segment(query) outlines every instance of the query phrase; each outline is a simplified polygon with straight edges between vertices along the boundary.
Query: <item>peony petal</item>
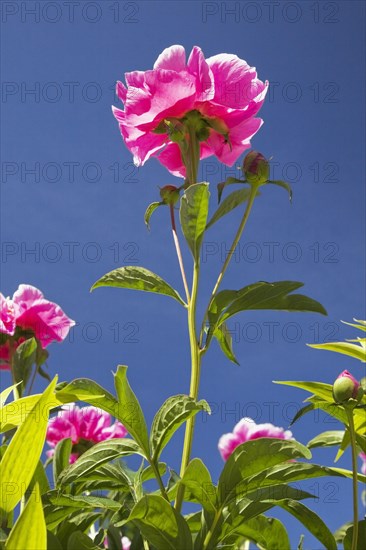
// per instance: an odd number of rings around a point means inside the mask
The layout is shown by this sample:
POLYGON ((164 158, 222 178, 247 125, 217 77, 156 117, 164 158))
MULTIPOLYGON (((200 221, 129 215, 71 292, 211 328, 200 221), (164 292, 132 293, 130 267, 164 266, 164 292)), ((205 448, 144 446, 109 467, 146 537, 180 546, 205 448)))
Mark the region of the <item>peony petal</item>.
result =
POLYGON ((177 72, 184 71, 186 66, 186 56, 184 47, 180 45, 174 45, 165 49, 158 57, 154 65, 154 69, 165 69, 172 70, 177 72))

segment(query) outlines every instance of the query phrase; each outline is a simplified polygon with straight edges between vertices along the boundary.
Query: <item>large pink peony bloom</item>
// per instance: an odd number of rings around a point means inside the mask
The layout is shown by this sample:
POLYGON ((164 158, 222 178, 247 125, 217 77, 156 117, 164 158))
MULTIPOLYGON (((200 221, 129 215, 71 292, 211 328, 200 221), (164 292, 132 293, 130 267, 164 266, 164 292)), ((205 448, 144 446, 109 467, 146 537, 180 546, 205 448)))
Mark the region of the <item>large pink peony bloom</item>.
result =
POLYGON ((57 443, 63 439, 70 438, 73 444, 73 451, 70 457, 70 463, 72 463, 86 450, 96 443, 106 440, 125 437, 127 433, 126 429, 118 420, 111 424, 111 416, 106 412, 91 406, 80 408, 74 404, 70 404, 62 406, 62 409, 55 418, 51 418, 47 430, 46 441, 52 448, 46 452, 48 457, 52 457, 57 443))
POLYGON ((164 50, 159 56, 152 70, 131 72, 125 74, 126 87, 122 82, 117 82, 117 94, 124 104, 124 110, 113 107, 114 114, 119 123, 121 133, 127 147, 133 153, 135 165, 140 166, 153 155, 175 175, 185 177, 186 173, 178 144, 171 141, 168 133, 156 133, 158 126, 168 118, 181 118, 191 111, 198 111, 208 123, 208 137, 200 143, 200 159, 215 155, 222 163, 232 166, 245 149, 250 148, 250 139, 259 129, 263 121, 254 117, 263 104, 268 85, 257 78, 256 70, 235 55, 229 54, 219 54, 206 60, 200 48, 195 45, 186 63, 186 55, 183 46, 175 45, 164 50))
POLYGON ((270 423, 256 424, 251 418, 245 417, 238 422, 234 428, 233 433, 230 433, 222 435, 219 441, 218 446, 220 452, 223 459, 227 460, 237 446, 247 441, 264 437, 269 438, 292 439, 292 432, 288 430, 285 431, 283 428, 277 427, 270 423))

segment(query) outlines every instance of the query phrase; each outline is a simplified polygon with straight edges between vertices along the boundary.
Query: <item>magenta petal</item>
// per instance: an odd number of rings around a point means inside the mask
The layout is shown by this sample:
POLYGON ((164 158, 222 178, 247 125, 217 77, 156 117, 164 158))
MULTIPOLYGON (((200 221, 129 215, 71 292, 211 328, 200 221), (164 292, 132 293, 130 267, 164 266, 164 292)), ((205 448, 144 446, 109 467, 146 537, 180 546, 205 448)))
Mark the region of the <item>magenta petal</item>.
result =
POLYGON ((239 437, 235 434, 228 433, 230 434, 224 434, 220 439, 218 445, 219 451, 223 459, 227 460, 232 453, 242 442, 239 437))
POLYGON ((154 65, 154 69, 163 69, 172 70, 178 72, 185 70, 186 60, 186 56, 184 47, 180 45, 174 45, 165 49, 159 56, 156 61, 154 65))
POLYGON ((16 325, 16 311, 17 307, 15 303, 9 298, 5 298, 1 292, 0 294, 0 332, 9 335, 13 335, 15 331, 16 325))

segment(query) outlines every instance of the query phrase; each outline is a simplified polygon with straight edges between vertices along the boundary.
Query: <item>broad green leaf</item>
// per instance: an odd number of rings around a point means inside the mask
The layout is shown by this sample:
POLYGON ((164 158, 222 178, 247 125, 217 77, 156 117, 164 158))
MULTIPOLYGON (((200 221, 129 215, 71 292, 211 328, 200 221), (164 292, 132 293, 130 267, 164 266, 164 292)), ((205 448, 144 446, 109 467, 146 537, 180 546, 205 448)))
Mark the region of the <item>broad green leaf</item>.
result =
POLYGON ((248 183, 244 180, 232 177, 228 177, 225 182, 222 182, 217 185, 218 197, 218 203, 220 203, 223 191, 227 185, 238 184, 243 184, 248 183))
POLYGON ((306 458, 311 458, 311 452, 304 446, 293 440, 283 440, 272 438, 260 438, 260 439, 248 441, 238 446, 230 456, 225 465, 220 476, 218 488, 220 502, 222 503, 234 498, 238 487, 240 483, 256 474, 277 464, 301 457, 306 458))
POLYGON ((132 454, 141 454, 141 450, 138 444, 133 440, 125 438, 116 438, 98 443, 84 453, 77 459, 75 463, 71 465, 62 472, 59 477, 59 482, 63 485, 70 483, 82 478, 87 478, 90 473, 97 469, 105 463, 120 457, 132 454))
POLYGON ((344 430, 335 430, 333 431, 326 431, 318 435, 310 440, 307 444, 308 448, 323 447, 340 445, 343 439, 344 435, 344 430))
POLYGON ((150 454, 148 432, 145 419, 140 404, 130 386, 127 377, 127 366, 118 365, 117 371, 114 375, 114 381, 118 399, 119 411, 119 415, 118 417, 132 436, 139 444, 146 454, 147 459, 150 454))
POLYGON ((202 400, 197 402, 192 398, 186 395, 177 395, 171 397, 166 400, 155 416, 152 423, 150 439, 151 449, 154 461, 157 461, 162 451, 173 435, 182 424, 200 411, 204 411, 210 413, 210 409, 206 401, 202 400))
POLYGON ((239 525, 235 532, 237 534, 250 540, 265 550, 291 550, 289 538, 286 530, 283 524, 277 519, 267 517, 261 514, 252 519, 246 521, 239 525))
POLYGON ((194 258, 197 262, 199 258, 200 249, 206 227, 210 194, 208 188, 208 183, 198 183, 189 186, 181 198, 180 215, 180 221, 183 233, 194 258))
POLYGON ((47 539, 46 526, 43 511, 39 488, 37 483, 24 509, 12 529, 5 545, 5 550, 47 550, 47 539))
POLYGON ((1 474, 0 503, 0 507, 7 513, 11 511, 16 505, 24 494, 32 478, 35 471, 43 449, 46 433, 48 421, 48 414, 51 407, 54 406, 54 391, 57 381, 57 376, 54 379, 35 404, 23 422, 17 430, 5 452, 0 465, 1 474))
POLYGON ((216 488, 212 482, 210 474, 207 468, 201 460, 197 458, 190 461, 181 480, 181 484, 183 484, 203 507, 208 513, 216 513, 217 497, 216 488))
POLYGON ((186 306, 184 301, 175 289, 172 288, 166 281, 156 274, 145 268, 134 266, 126 266, 114 270, 106 274, 102 277, 91 287, 91 291, 100 287, 110 287, 123 288, 148 292, 155 293, 168 296, 173 298, 183 305, 186 306))
POLYGON ((2 408, 5 404, 8 397, 11 393, 19 384, 19 381, 18 383, 11 386, 3 390, 0 394, 0 407, 2 408))
POLYGON ((336 352, 342 354, 355 358, 363 362, 366 362, 366 349, 361 345, 354 344, 347 342, 327 342, 329 343, 317 344, 307 344, 308 346, 313 348, 336 352))
POLYGON ((218 327, 216 328, 213 335, 217 340, 221 349, 227 358, 231 361, 238 365, 240 365, 236 358, 233 351, 232 344, 232 337, 230 332, 226 324, 227 323, 223 323, 218 327))
POLYGON ((317 382, 299 381, 272 381, 276 384, 287 385, 293 387, 302 389, 310 392, 320 398, 330 403, 334 403, 333 393, 332 391, 333 387, 329 384, 317 382))
POLYGON ((34 490, 35 485, 38 485, 40 494, 42 495, 48 492, 50 489, 48 478, 44 467, 41 460, 39 460, 30 483, 26 492, 26 496, 34 490))
POLYGON ((17 347, 14 354, 13 363, 14 378, 16 383, 20 382, 20 394, 23 391, 28 381, 29 377, 31 373, 32 366, 35 362, 36 359, 37 343, 34 337, 26 340, 17 347))
POLYGON ((129 518, 138 528, 144 537, 159 550, 192 550, 192 539, 189 528, 183 517, 164 499, 160 496, 156 495, 145 495, 135 506, 131 512, 129 518))
POLYGON ((266 183, 269 184, 273 184, 283 188, 288 192, 290 202, 292 202, 292 190, 290 185, 286 182, 282 180, 270 180, 266 183))
POLYGON ((324 546, 328 550, 337 550, 337 545, 334 536, 320 517, 314 512, 301 503, 290 499, 286 499, 283 501, 276 504, 284 509, 298 519, 324 546))
POLYGON ((69 466, 69 460, 72 448, 72 442, 71 438, 65 438, 58 442, 56 447, 53 458, 53 476, 54 486, 57 487, 59 486, 58 480, 61 473, 64 470, 69 466))
POLYGON ((49 497, 51 503, 57 506, 61 506, 77 508, 82 508, 80 509, 89 508, 100 508, 115 511, 121 509, 121 504, 109 498, 103 497, 92 496, 88 495, 89 496, 63 495, 55 495, 49 497))
POLYGON ((76 531, 71 534, 68 540, 67 546, 67 550, 99 550, 99 547, 95 545, 93 541, 84 533, 80 531, 76 531))
POLYGON ((221 218, 241 204, 249 199, 251 192, 251 188, 245 188, 234 191, 224 199, 210 220, 207 224, 206 229, 210 227, 221 218))
MULTIPOLYGON (((366 520, 364 519, 358 522, 358 538, 357 543, 356 550, 364 550, 364 547, 366 539, 366 520)), ((352 546, 352 542, 353 532, 354 529, 353 524, 347 529, 345 536, 343 540, 344 550, 351 550, 352 546)))
MULTIPOLYGON (((33 395, 21 398, 6 405, 0 409, 0 431, 5 432, 17 427, 24 421, 26 417, 32 410, 39 400, 42 394, 33 395)), ((65 403, 57 399, 55 395, 53 395, 53 401, 51 409, 55 408, 65 403)))
POLYGON ((152 202, 147 208, 144 215, 144 221, 148 229, 150 230, 150 220, 151 216, 156 209, 160 206, 164 204, 163 202, 152 202))

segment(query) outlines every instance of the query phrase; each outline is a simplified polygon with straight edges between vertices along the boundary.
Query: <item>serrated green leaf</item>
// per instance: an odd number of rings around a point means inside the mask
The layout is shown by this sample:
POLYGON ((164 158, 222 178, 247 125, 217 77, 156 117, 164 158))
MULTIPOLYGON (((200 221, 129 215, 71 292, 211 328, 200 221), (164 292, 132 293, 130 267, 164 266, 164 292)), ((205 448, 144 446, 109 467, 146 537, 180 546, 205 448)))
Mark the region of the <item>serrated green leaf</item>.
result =
POLYGON ((46 433, 48 421, 48 414, 50 409, 54 403, 54 391, 57 381, 57 376, 38 399, 31 410, 17 430, 5 452, 0 465, 1 474, 0 501, 0 506, 5 513, 12 511, 24 494, 32 478, 35 471, 43 449, 46 433))
POLYGON ((145 452, 146 459, 150 456, 150 452, 148 432, 145 418, 138 400, 137 399, 129 384, 127 377, 127 366, 118 365, 117 371, 114 375, 115 386, 118 398, 119 410, 119 417, 126 428, 132 436, 138 443, 145 452))
POLYGON ((180 483, 184 485, 208 513, 215 513, 217 504, 217 495, 216 488, 212 482, 210 474, 207 468, 201 460, 196 458, 191 460, 186 469, 180 483))
POLYGON ((149 224, 151 216, 156 209, 160 206, 164 204, 163 202, 152 202, 147 208, 144 215, 144 221, 148 229, 150 229, 150 224, 149 224))
POLYGON ((308 448, 323 447, 340 445, 344 437, 344 430, 336 430, 332 431, 326 431, 318 435, 310 440, 307 444, 308 448))
POLYGON ((5 550, 47 550, 47 538, 46 527, 40 495, 39 487, 37 483, 23 511, 13 527, 5 544, 5 550))
POLYGON ((192 539, 189 528, 183 517, 164 499, 157 495, 145 495, 135 506, 131 512, 129 518, 138 528, 144 537, 159 550, 192 550, 192 539))
POLYGON ((102 277, 91 287, 91 291, 100 287, 108 287, 123 288, 154 293, 168 296, 173 298, 183 305, 186 306, 184 301, 176 290, 171 287, 166 281, 159 276, 148 269, 136 266, 126 266, 114 270, 106 274, 102 277))
POLYGON ((208 188, 208 183, 198 183, 189 186, 181 198, 180 213, 180 221, 183 233, 194 258, 196 261, 199 259, 200 249, 206 227, 208 213, 209 199, 210 194, 208 188))
POLYGON ((210 220, 207 224, 206 229, 207 229, 228 213, 244 202, 248 200, 251 194, 251 188, 245 188, 234 191, 224 199, 210 220))
POLYGON ((269 184, 273 184, 285 189, 288 193, 290 202, 292 202, 292 190, 290 185, 286 182, 282 180, 270 180, 266 183, 269 184))
POLYGON ((327 342, 329 343, 317 344, 306 344, 310 347, 323 350, 330 351, 346 355, 357 359, 362 362, 366 362, 366 349, 361 345, 353 344, 349 342, 327 342))
POLYGON ((232 337, 230 332, 226 324, 227 323, 222 323, 218 328, 217 326, 213 335, 217 340, 221 349, 225 355, 229 360, 233 362, 237 365, 240 365, 236 358, 233 351, 232 344, 232 337))
POLYGON ((170 397, 166 400, 155 416, 152 423, 150 439, 151 448, 154 461, 157 461, 162 451, 173 435, 182 424, 200 411, 205 411, 210 413, 210 409, 206 401, 202 400, 197 402, 192 398, 186 395, 178 395, 170 397))
POLYGON ((62 472, 59 477, 59 482, 63 485, 74 482, 76 480, 83 478, 87 478, 89 474, 104 464, 110 461, 120 457, 132 454, 141 454, 142 452, 138 444, 133 440, 125 438, 116 438, 98 443, 84 453, 77 459, 75 463, 71 465, 62 472))

